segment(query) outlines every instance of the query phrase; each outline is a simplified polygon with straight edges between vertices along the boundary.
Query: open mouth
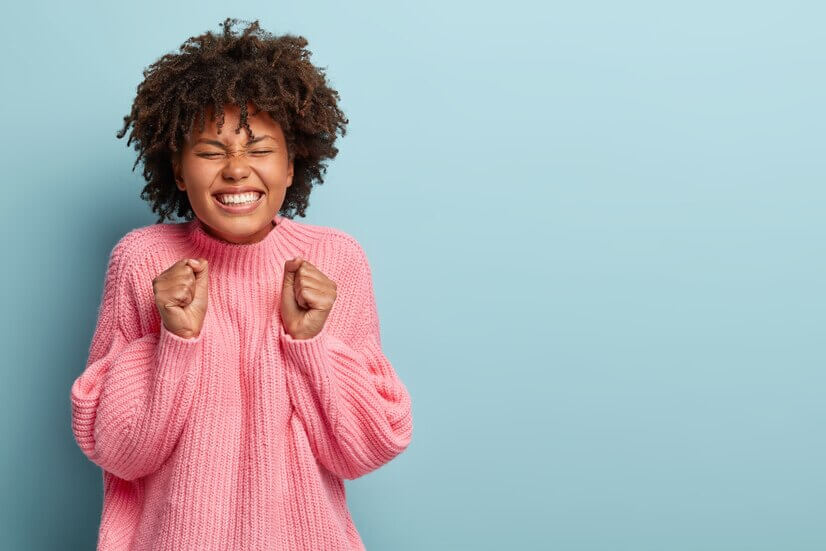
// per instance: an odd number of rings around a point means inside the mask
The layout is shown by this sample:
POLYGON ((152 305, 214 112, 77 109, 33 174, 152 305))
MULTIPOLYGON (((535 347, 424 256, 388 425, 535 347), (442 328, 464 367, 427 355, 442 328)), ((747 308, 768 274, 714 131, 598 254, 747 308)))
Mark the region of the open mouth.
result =
POLYGON ((220 194, 212 195, 214 202, 224 211, 233 214, 247 214, 257 209, 263 202, 264 194, 260 192, 246 192, 238 194, 220 194))

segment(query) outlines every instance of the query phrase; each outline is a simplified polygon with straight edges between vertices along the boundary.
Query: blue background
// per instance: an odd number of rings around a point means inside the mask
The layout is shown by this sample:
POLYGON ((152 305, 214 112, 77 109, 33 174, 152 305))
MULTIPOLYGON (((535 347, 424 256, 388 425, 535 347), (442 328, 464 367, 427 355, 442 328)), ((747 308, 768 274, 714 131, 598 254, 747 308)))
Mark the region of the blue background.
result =
POLYGON ((338 227, 360 239, 371 261, 386 353, 413 396, 414 436, 409 450, 376 472, 347 484, 349 506, 368 549, 727 550, 826 550, 824 351, 826 240, 824 174, 826 63, 823 3, 805 2, 478 2, 147 2, 10 4, 2 39, 2 158, 4 170, 3 370, 0 391, 3 448, 0 528, 9 549, 94 549, 102 496, 100 470, 82 455, 70 431, 69 387, 86 363, 109 250, 125 232, 156 221, 140 194, 140 167, 132 173, 135 152, 116 137, 146 66, 193 35, 216 29, 224 17, 258 18, 265 30, 301 34, 337 89, 351 125, 323 185, 313 192, 306 222, 338 227))

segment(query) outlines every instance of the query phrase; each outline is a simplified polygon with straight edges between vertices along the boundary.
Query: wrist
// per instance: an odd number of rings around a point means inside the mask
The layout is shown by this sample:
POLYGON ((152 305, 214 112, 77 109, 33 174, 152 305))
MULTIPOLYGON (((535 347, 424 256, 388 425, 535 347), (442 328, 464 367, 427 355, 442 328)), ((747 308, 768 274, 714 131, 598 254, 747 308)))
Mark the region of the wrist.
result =
POLYGON ((170 329, 167 325, 162 323, 162 328, 167 332, 174 336, 184 340, 196 339, 200 336, 201 330, 196 331, 180 329, 174 330, 170 329))

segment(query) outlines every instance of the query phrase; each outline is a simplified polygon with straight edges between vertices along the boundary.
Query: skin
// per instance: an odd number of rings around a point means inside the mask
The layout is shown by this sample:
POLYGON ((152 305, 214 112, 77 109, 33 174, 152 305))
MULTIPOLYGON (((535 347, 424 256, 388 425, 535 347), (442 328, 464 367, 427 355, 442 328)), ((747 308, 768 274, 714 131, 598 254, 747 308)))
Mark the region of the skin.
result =
MULTIPOLYGON (((194 125, 172 164, 178 188, 186 192, 194 213, 206 232, 219 239, 235 244, 248 244, 260 241, 274 228, 273 219, 282 205, 287 189, 292 183, 294 164, 289 154, 282 128, 265 111, 255 112, 254 104, 248 103, 248 122, 256 138, 270 136, 249 145, 249 134, 244 127, 238 135, 233 132, 240 119, 240 108, 226 104, 222 134, 217 134, 217 120, 211 120, 212 108, 206 110, 207 121, 202 133, 194 125), (226 213, 215 204, 214 193, 227 191, 247 184, 264 193, 264 203, 251 213, 244 215, 226 213), (201 140, 211 140, 218 143, 205 143, 201 140)), ((285 332, 295 339, 308 339, 320 334, 337 296, 335 283, 310 262, 299 256, 285 261, 280 312, 285 332)), ((167 329, 183 338, 195 338, 200 334, 207 309, 207 258, 179 260, 153 280, 156 306, 167 329)))
POLYGON ((180 259, 167 269, 152 280, 155 303, 161 317, 162 322, 168 331, 184 339, 196 338, 200 334, 208 305, 207 283, 208 279, 208 267, 205 259, 180 259))
POLYGON ((281 298, 281 318, 285 331, 295 339, 308 339, 314 337, 321 331, 337 297, 336 284, 313 265, 300 257, 286 261, 281 298))
POLYGON ((271 136, 248 146, 249 134, 244 127, 237 135, 234 131, 240 120, 240 107, 231 104, 225 105, 223 132, 218 134, 217 120, 211 120, 214 112, 211 106, 206 109, 206 122, 204 131, 200 133, 194 123, 172 163, 177 188, 186 192, 193 210, 206 232, 219 239, 236 244, 254 243, 264 238, 273 228, 273 219, 280 209, 293 178, 294 163, 289 154, 282 128, 264 110, 256 113, 254 104, 248 102, 248 122, 256 138, 271 136), (231 214, 224 211, 217 205, 213 194, 249 185, 264 193, 264 203, 253 212, 245 215, 231 214), (222 145, 204 143, 200 140, 212 140, 222 145))

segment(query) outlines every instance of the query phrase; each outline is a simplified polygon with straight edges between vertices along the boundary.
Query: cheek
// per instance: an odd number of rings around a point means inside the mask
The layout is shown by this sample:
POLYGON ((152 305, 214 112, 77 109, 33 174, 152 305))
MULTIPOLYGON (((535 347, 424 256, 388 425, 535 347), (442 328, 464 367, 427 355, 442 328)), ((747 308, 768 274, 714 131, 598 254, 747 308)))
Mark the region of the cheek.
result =
POLYGON ((287 171, 285 166, 279 161, 277 162, 269 162, 261 167, 262 178, 263 177, 270 181, 282 181, 287 171))
POLYGON ((268 166, 267 168, 259 170, 258 174, 261 180, 270 191, 274 193, 282 190, 290 181, 288 173, 284 169, 283 167, 274 167, 268 166))
POLYGON ((209 167, 206 163, 190 162, 183 166, 182 175, 186 183, 188 188, 195 190, 206 187, 210 181, 214 178, 215 173, 221 170, 216 167, 209 167))

